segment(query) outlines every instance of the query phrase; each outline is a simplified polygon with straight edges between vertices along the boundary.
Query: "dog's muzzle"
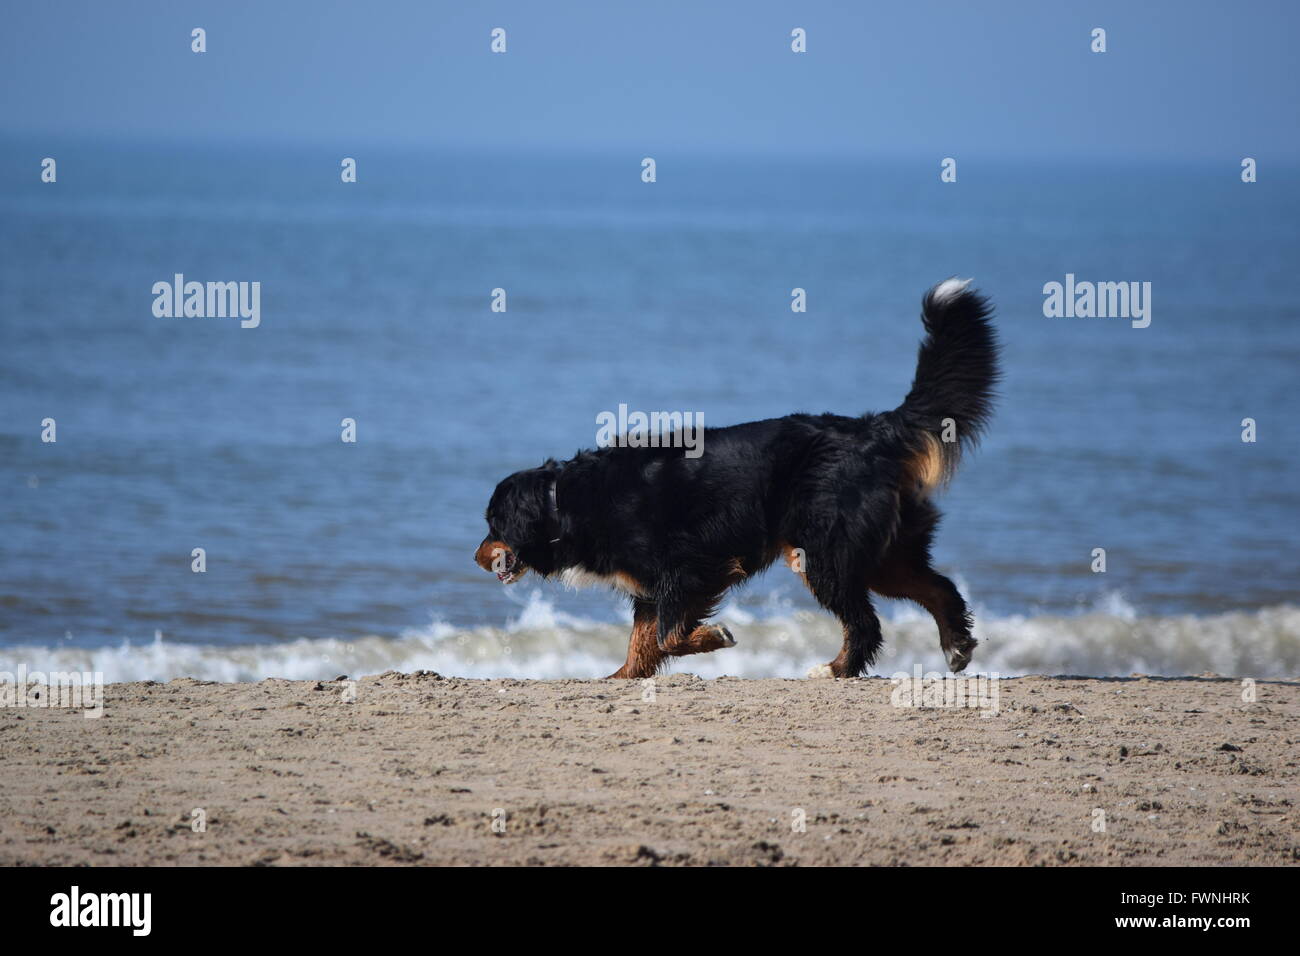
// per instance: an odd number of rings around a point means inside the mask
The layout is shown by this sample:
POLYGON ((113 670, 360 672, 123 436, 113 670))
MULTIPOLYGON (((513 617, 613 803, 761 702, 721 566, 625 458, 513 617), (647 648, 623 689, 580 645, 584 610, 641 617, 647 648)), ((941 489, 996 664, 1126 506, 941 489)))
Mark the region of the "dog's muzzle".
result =
POLYGON ((518 580, 528 568, 505 543, 497 540, 485 540, 479 547, 475 555, 475 561, 481 567, 496 574, 500 582, 508 584, 518 580))
POLYGON ((522 564, 513 552, 507 550, 494 561, 494 570, 499 580, 503 583, 512 583, 522 574, 522 564))

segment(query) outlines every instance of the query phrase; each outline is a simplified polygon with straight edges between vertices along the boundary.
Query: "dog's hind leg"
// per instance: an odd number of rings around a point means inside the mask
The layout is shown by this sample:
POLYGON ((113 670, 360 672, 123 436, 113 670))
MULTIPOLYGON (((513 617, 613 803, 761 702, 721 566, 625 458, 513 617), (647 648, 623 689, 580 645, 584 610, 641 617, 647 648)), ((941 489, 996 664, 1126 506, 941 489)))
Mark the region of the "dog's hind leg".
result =
POLYGON ((883 641, 880 625, 866 588, 853 580, 862 580, 857 574, 845 574, 834 568, 822 570, 814 563, 808 573, 808 583, 819 603, 837 616, 843 626, 844 640, 839 654, 831 663, 813 668, 808 677, 859 677, 873 661, 883 641))
POLYGON ((864 593, 857 602, 842 605, 835 612, 843 627, 844 640, 840 651, 836 658, 827 664, 817 666, 810 670, 808 676, 814 678, 832 677, 845 678, 861 676, 874 660, 883 640, 878 619, 869 597, 864 593))
POLYGON ((658 606, 652 601, 636 599, 634 603, 634 620, 626 662, 611 678, 641 679, 655 676, 668 656, 686 656, 734 646, 736 642, 727 628, 717 624, 696 624, 686 636, 670 633, 664 647, 659 646, 658 606))
POLYGON ((886 597, 908 599, 920 605, 932 614, 938 627, 941 648, 952 673, 960 673, 967 666, 978 643, 971 635, 972 620, 968 608, 953 582, 926 565, 918 566, 901 562, 890 562, 870 582, 871 589, 886 597))

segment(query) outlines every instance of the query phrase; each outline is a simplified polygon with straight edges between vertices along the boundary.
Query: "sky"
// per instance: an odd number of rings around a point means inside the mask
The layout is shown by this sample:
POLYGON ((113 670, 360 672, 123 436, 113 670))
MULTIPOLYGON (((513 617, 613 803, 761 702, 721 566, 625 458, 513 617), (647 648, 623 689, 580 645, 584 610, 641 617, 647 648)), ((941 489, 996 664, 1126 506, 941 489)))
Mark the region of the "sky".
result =
POLYGON ((1300 160, 1296 52, 1300 2, 978 2, 778 2, 774 0, 438 2, 434 0, 178 2, 174 0, 53 0, 5 4, 0 15, 0 133, 19 136, 278 144, 384 143, 436 148, 789 154, 892 157, 915 154, 1238 161, 1244 155, 1282 164, 1300 160), (790 33, 797 26, 807 31, 807 53, 792 53, 790 33), (207 30, 207 53, 190 51, 192 28, 207 30), (507 53, 490 52, 490 31, 506 30, 507 53), (1089 50, 1094 27, 1106 29, 1107 52, 1089 50))

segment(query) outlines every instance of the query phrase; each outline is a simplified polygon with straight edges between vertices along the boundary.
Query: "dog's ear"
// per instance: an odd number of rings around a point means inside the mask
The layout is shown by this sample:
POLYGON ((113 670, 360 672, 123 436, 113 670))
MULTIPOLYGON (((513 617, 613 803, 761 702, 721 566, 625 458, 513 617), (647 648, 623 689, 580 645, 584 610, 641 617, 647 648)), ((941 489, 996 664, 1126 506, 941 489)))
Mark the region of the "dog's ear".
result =
POLYGON ((503 481, 494 499, 501 503, 496 509, 497 528, 503 540, 532 565, 528 554, 548 545, 549 539, 546 534, 551 475, 549 471, 540 468, 516 473, 503 481))

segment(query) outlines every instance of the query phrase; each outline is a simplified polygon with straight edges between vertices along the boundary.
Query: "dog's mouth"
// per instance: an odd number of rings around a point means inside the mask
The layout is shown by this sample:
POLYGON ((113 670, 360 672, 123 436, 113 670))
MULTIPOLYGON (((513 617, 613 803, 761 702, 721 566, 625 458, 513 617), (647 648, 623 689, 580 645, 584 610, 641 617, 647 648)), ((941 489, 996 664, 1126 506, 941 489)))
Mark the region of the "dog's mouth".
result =
POLYGON ((494 569, 500 583, 507 585, 514 583, 527 571, 527 567, 513 552, 507 551, 499 559, 499 567, 494 569))
POLYGON ((505 542, 498 538, 488 537, 481 543, 474 556, 475 562, 483 569, 495 573, 499 581, 504 584, 513 583, 523 576, 528 567, 505 542))

